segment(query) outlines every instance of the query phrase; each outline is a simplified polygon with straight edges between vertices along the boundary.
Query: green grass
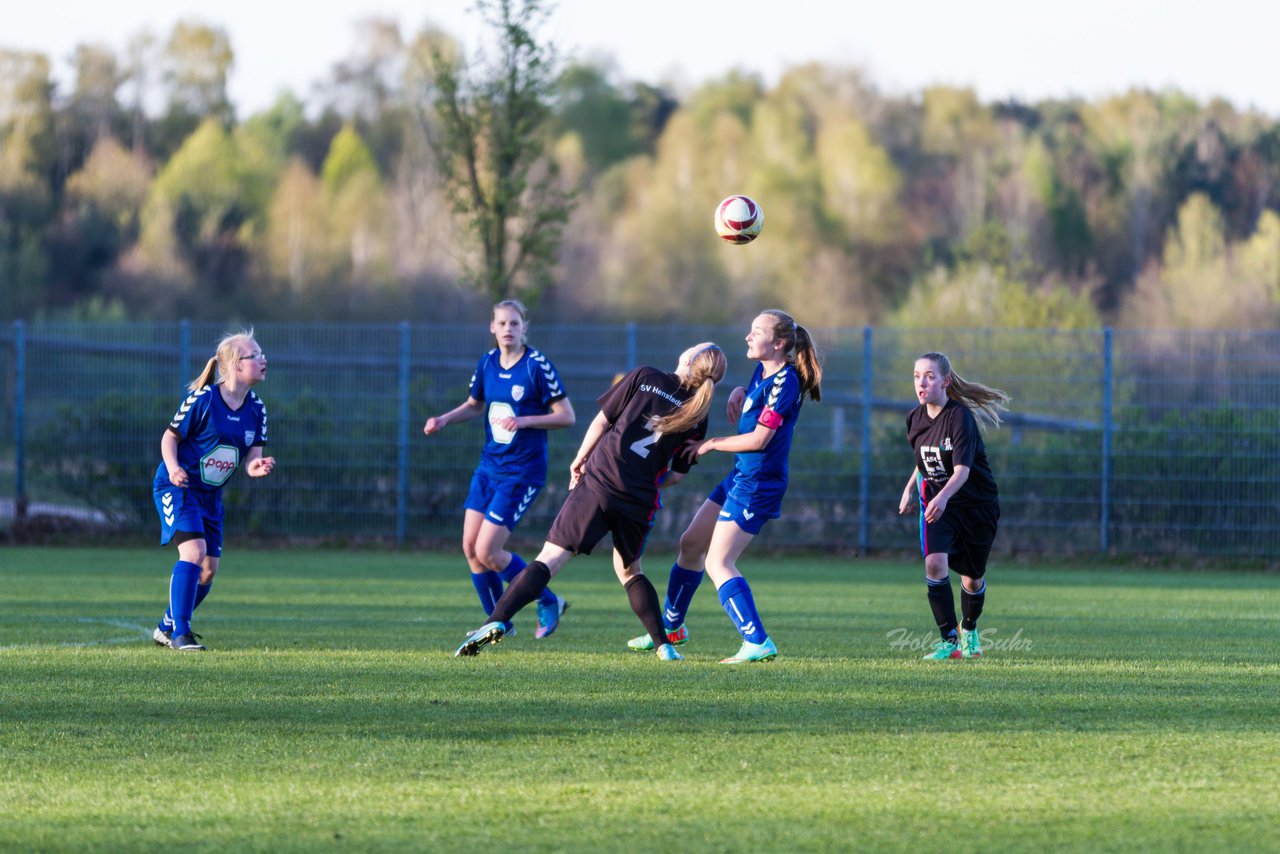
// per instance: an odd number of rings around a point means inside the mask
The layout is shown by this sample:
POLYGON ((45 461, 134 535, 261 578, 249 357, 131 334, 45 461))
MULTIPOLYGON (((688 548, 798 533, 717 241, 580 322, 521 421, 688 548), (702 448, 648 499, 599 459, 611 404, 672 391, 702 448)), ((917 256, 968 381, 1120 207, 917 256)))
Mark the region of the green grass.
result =
MULTIPOLYGON (((574 604, 555 637, 534 642, 532 609, 518 616, 519 635, 473 659, 453 659, 453 649, 482 618, 459 557, 353 552, 229 552, 211 596, 194 620, 212 652, 182 655, 152 646, 148 636, 166 596, 171 550, 2 549, 0 553, 0 850, 464 850, 684 851, 947 850, 1280 850, 1278 650, 1280 578, 1260 573, 1200 573, 1000 563, 992 568, 984 630, 1006 643, 978 662, 920 662, 921 649, 893 647, 894 639, 929 639, 932 631, 919 562, 756 557, 743 563, 781 657, 771 664, 734 668, 716 664, 740 642, 707 584, 694 602, 685 662, 670 664, 623 648, 640 627, 603 558, 577 560, 553 586, 574 604)), ((669 555, 654 555, 649 568, 663 590, 669 555)))

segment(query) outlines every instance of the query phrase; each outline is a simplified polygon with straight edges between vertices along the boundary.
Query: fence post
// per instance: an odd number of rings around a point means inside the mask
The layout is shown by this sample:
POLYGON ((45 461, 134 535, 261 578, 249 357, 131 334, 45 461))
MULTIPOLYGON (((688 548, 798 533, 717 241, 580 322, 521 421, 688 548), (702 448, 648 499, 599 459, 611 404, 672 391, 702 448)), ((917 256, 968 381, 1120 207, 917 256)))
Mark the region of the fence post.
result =
POLYGON ((187 318, 180 321, 179 338, 179 347, 180 351, 178 363, 179 367, 178 388, 182 388, 187 383, 189 376, 190 353, 191 343, 190 322, 187 318))
POLYGON ((638 363, 638 351, 637 326, 633 321, 626 324, 626 339, 627 345, 626 363, 628 371, 636 367, 638 363))
POLYGON ((873 394, 873 328, 869 325, 864 327, 863 334, 862 418, 861 431, 861 448, 862 452, 860 486, 859 553, 865 555, 869 548, 870 471, 872 462, 872 416, 873 394))
POLYGON ((409 428, 410 408, 410 375, 411 331, 408 321, 402 321, 400 325, 399 388, 399 415, 397 467, 398 475, 397 485, 396 540, 397 545, 403 545, 406 537, 407 517, 409 428))
POLYGON ((1112 464, 1112 451, 1113 425, 1112 419, 1113 393, 1113 328, 1105 327, 1103 331, 1103 356, 1102 411, 1101 415, 1102 427, 1102 456, 1100 502, 1101 509, 1100 524, 1100 550, 1105 553, 1109 550, 1110 483, 1112 464))
POLYGON ((14 412, 15 446, 15 523, 21 524, 25 519, 27 512, 27 499, 25 485, 25 345, 25 329, 23 320, 15 320, 14 326, 15 370, 15 408, 14 412))

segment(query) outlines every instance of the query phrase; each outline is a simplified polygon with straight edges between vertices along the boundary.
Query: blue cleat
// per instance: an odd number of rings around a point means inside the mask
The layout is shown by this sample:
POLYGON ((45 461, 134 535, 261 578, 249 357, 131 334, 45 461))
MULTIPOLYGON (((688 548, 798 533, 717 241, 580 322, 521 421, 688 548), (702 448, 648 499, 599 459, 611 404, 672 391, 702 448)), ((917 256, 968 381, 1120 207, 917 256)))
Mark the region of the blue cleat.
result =
POLYGON ((563 613, 568 610, 569 604, 567 600, 554 594, 556 601, 551 604, 544 604, 540 602, 537 606, 538 627, 535 631, 535 639, 544 639, 556 631, 563 613))
POLYGON ((183 635, 171 637, 170 647, 174 650, 182 652, 191 652, 206 651, 207 648, 199 642, 198 636, 193 633, 189 632, 183 635))
POLYGON ((507 625, 502 622, 493 621, 485 624, 469 634, 467 640, 455 651, 455 657, 474 656, 486 645, 500 643, 510 632, 507 625))

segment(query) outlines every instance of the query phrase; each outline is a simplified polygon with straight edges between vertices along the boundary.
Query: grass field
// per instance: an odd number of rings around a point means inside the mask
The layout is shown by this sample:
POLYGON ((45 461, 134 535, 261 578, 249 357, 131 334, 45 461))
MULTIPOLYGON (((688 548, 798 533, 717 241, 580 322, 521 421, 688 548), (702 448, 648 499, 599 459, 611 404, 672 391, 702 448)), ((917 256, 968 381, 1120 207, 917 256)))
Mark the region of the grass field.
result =
MULTIPOLYGON (((1261 573, 1200 573, 999 562, 992 567, 984 628, 990 652, 980 661, 919 662, 932 630, 919 562, 757 557, 744 565, 780 657, 772 663, 736 668, 717 665, 739 642, 708 584, 693 605, 685 662, 665 663, 623 647, 640 628, 603 558, 575 561, 553 586, 573 604, 556 636, 535 642, 532 609, 518 616, 519 635, 473 659, 454 659, 452 650, 482 617, 459 557, 434 555, 322 551, 228 552, 213 592, 193 621, 212 651, 185 655, 153 646, 148 637, 166 597, 171 550, 0 549, 0 850, 304 850, 839 851, 1280 850, 1280 664, 1280 578, 1261 573)), ((657 553, 649 563, 661 593, 670 556, 657 553)))

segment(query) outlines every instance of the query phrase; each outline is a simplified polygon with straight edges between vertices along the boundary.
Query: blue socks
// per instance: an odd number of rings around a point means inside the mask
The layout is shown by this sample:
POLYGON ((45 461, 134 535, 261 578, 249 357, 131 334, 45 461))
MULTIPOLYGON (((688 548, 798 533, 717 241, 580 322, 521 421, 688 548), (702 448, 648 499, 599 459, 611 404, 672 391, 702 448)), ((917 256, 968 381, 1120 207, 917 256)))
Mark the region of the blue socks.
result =
POLYGON ((686 570, 674 562, 669 576, 666 599, 663 614, 664 628, 669 631, 679 628, 684 622, 694 594, 705 576, 705 572, 686 570))
POLYGON ((762 626, 751 591, 744 577, 738 576, 731 579, 719 588, 719 598, 726 613, 735 624, 745 641, 758 644, 763 643, 768 637, 762 626))
MULTIPOLYGON (((519 554, 513 552, 508 566, 499 573, 501 579, 509 585, 528 565, 519 554)), ((539 597, 538 602, 544 605, 555 605, 558 597, 548 588, 544 588, 539 597)))
POLYGON ((170 587, 170 600, 169 613, 173 621, 173 634, 176 638, 191 631, 190 622, 197 598, 197 590, 201 569, 199 565, 178 559, 173 568, 170 587))
POLYGON ((502 593, 502 580, 497 572, 488 571, 481 573, 470 573, 470 577, 480 600, 482 608, 487 616, 492 613, 498 599, 502 593))
MULTIPOLYGON (((212 580, 207 584, 201 584, 197 583, 195 600, 192 610, 196 609, 207 596, 211 588, 212 580)), ((159 628, 172 631, 174 625, 174 621, 172 617, 172 612, 170 608, 166 608, 165 614, 159 624, 159 628)))

